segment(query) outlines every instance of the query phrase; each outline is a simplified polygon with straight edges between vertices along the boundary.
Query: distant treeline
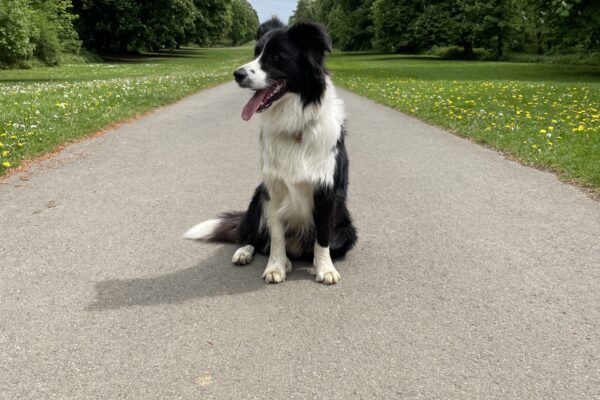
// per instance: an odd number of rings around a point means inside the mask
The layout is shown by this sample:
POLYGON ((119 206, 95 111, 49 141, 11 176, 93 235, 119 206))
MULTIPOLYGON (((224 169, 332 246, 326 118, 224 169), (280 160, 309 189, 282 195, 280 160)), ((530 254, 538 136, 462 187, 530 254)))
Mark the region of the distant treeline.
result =
POLYGON ((476 57, 476 48, 481 48, 487 58, 500 58, 505 51, 535 54, 587 54, 600 51, 600 0, 299 0, 290 22, 298 20, 317 20, 328 26, 335 46, 345 50, 376 49, 395 52, 421 52, 440 47, 448 48, 460 53, 455 55, 470 58, 476 57))
POLYGON ((258 26, 258 17, 248 0, 0 0, 0 64, 11 66, 23 66, 35 61, 54 66, 69 55, 77 55, 82 47, 103 54, 124 53, 165 48, 176 48, 184 44, 193 43, 203 46, 210 46, 221 41, 236 45, 252 40, 258 26))

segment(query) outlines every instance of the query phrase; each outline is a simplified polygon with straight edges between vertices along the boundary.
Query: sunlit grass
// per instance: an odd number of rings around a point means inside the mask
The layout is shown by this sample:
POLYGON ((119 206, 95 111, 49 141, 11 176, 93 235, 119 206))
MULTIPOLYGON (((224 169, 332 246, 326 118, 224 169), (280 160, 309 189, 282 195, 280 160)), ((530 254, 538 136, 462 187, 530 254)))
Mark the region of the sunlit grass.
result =
POLYGON ((533 165, 551 168, 565 177, 596 188, 600 188, 600 68, 554 65, 442 61, 433 59, 371 54, 334 54, 329 62, 337 84, 387 105, 463 135, 493 146, 533 165))
POLYGON ((67 65, 56 68, 40 68, 29 70, 0 70, 0 174, 17 165, 25 158, 48 152, 62 143, 91 134, 112 123, 124 120, 159 106, 170 103, 199 90, 229 80, 234 67, 240 64, 251 53, 248 48, 227 49, 190 49, 119 60, 114 62, 95 64, 67 65))

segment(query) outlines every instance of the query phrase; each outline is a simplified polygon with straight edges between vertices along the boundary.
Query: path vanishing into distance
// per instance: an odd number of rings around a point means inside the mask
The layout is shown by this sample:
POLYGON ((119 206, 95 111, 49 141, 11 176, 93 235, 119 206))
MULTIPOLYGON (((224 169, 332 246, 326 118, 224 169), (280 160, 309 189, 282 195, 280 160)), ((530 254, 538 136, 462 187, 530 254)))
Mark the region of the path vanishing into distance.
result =
POLYGON ((296 262, 285 284, 267 285, 260 277, 267 259, 258 255, 250 266, 234 267, 230 260, 236 246, 195 243, 180 238, 188 228, 223 211, 245 209, 259 180, 258 117, 246 124, 239 116, 249 94, 230 83, 200 93, 98 137, 75 144, 26 173, 13 176, 0 185, 0 399, 126 398, 139 399, 445 399, 591 399, 600 397, 600 203, 552 175, 505 159, 502 155, 353 94, 340 91, 347 104, 351 177, 349 203, 360 237, 357 247, 336 264, 343 281, 331 288, 314 282, 306 264, 296 262))

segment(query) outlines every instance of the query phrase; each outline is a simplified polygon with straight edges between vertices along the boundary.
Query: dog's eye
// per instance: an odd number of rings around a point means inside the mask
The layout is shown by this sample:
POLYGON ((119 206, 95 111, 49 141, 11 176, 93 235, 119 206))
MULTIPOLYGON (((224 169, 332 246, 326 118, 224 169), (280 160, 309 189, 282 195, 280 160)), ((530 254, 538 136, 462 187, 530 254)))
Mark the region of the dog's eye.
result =
POLYGON ((271 57, 272 61, 275 61, 276 62, 280 60, 280 56, 277 54, 272 54, 271 57))

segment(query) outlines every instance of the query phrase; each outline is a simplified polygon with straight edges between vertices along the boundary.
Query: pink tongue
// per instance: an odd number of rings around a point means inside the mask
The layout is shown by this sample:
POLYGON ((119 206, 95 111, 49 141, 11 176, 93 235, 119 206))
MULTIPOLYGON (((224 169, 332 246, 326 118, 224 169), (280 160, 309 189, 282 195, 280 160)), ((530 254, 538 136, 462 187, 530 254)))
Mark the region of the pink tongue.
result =
POLYGON ((250 119, 259 108, 260 108, 261 102, 265 96, 268 90, 268 88, 256 91, 254 95, 250 99, 243 109, 242 114, 242 119, 246 121, 250 120, 250 119))

